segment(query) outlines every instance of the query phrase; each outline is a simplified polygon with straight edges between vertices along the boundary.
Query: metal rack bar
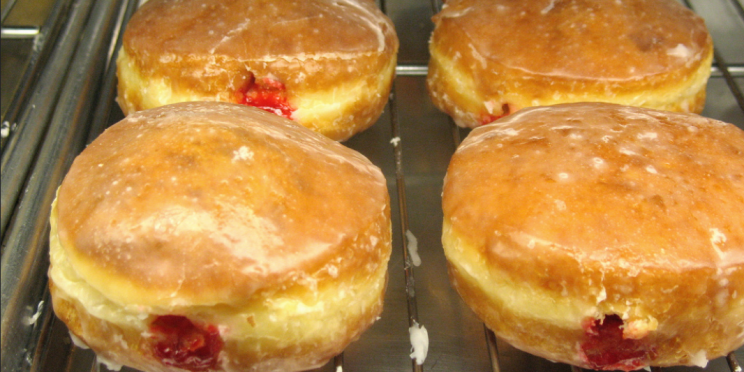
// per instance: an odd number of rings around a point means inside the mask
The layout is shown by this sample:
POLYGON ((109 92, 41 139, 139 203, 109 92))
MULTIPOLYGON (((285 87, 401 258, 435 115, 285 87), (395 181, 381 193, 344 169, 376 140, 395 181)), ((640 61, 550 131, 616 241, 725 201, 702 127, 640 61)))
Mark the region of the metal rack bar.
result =
POLYGON ((3 39, 26 39, 35 38, 40 32, 40 28, 33 26, 10 26, 6 27, 4 25, 0 31, 0 37, 3 39))
POLYGON ((120 27, 114 28, 115 40, 112 44, 111 56, 108 60, 106 71, 100 91, 97 105, 91 121, 91 126, 85 143, 89 144, 103 132, 110 123, 109 116, 114 105, 117 92, 117 81, 116 72, 117 70, 115 62, 119 51, 123 41, 123 27, 133 15, 137 8, 139 0, 124 0, 126 1, 123 5, 122 17, 117 22, 120 27))
POLYGON ((52 116, 62 89, 76 46, 80 40, 87 19, 93 4, 93 0, 77 0, 72 7, 70 16, 49 60, 44 69, 38 83, 34 87, 28 102, 24 104, 20 112, 17 131, 11 134, 9 141, 3 148, 0 182, 0 194, 3 202, 0 206, 0 238, 4 236, 29 171, 35 159, 34 155, 46 133, 49 121, 52 116))
POLYGON ((485 335, 486 335, 488 353, 491 364, 491 372, 500 372, 500 368, 498 359, 498 355, 497 340, 495 334, 491 330, 484 326, 485 335))
POLYGON ((734 353, 733 352, 729 354, 728 354, 726 360, 727 358, 727 361, 728 365, 732 372, 742 372, 742 368, 738 362, 736 358, 734 353))
MULTIPOLYGON (((741 110, 744 111, 744 96, 736 83, 727 63, 725 61, 718 49, 714 44, 713 50, 714 56, 714 63, 717 68, 718 72, 720 72, 724 78, 728 87, 735 99, 741 110)), ((738 11, 740 18, 744 19, 744 12, 740 3, 735 0, 730 0, 730 1, 738 11)), ((689 0, 684 0, 684 5, 694 11, 694 8, 689 0)))
POLYGON ((730 0, 737 12, 740 18, 744 20, 744 6, 742 3, 742 2, 735 0, 730 0))
POLYGON ((403 65, 399 64, 396 68, 396 76, 404 76, 413 77, 411 76, 425 77, 428 72, 428 66, 424 65, 417 65, 409 64, 403 65))
POLYGON ((726 357, 728 365, 732 372, 742 372, 742 369, 739 364, 733 351, 726 356, 726 357))
MULTIPOLYGON (((415 282, 413 265, 408 250, 408 243, 405 234, 409 230, 405 178, 403 168, 402 144, 400 140, 400 125, 397 119, 397 105, 395 97, 395 83, 390 94, 389 104, 391 115, 392 137, 399 140, 393 142, 394 146, 395 170, 402 238, 402 246, 407 298, 408 320, 408 324, 409 328, 418 325, 418 312, 415 294, 415 282)), ((417 364, 416 360, 412 360, 412 371, 419 372, 423 371, 423 365, 417 364)))
MULTIPOLYGON (((408 326, 409 328, 419 325, 418 310, 415 292, 415 276, 412 261, 408 249, 408 244, 406 233, 409 229, 406 191, 403 164, 402 144, 400 140, 400 124, 397 116, 396 85, 393 83, 389 97, 390 121, 392 132, 392 137, 397 140, 393 141, 395 168, 396 181, 401 229, 401 242, 403 257, 405 283, 408 317, 408 326)), ((416 359, 411 359, 412 372, 423 372, 423 364, 418 364, 416 359)), ((400 70, 408 72, 417 71, 421 73, 421 67, 409 66, 400 70)), ((386 1, 382 0, 379 6, 383 13, 387 14, 386 1)), ((396 73, 399 71, 396 65, 396 73)))
POLYGON ((4 24, 7 17, 10 13, 14 7, 17 1, 18 0, 9 0, 6 4, 6 6, 2 9, 1 14, 1 20, 2 24, 4 24))
POLYGON ((734 78, 729 70, 729 68, 724 59, 718 50, 714 47, 714 59, 716 64, 718 68, 722 74, 729 88, 735 99, 742 111, 744 111, 744 96, 735 81, 734 78))
MULTIPOLYGON (((36 84, 42 69, 47 63, 60 35, 60 31, 64 23, 68 17, 71 0, 58 0, 54 4, 50 14, 35 36, 34 44, 25 69, 19 85, 13 95, 13 99, 8 107, 8 111, 3 113, 2 121, 8 123, 9 131, 12 124, 16 124, 22 107, 28 98, 32 87, 36 84)), ((4 150, 8 138, 0 138, 0 149, 4 150)), ((3 26, 3 32, 7 27, 3 26)))
POLYGON ((48 228, 49 209, 56 189, 73 159, 82 148, 89 124, 91 107, 94 101, 105 62, 100 56, 104 54, 116 18, 119 1, 100 1, 95 4, 82 35, 82 42, 78 45, 69 75, 62 90, 61 97, 56 108, 24 194, 20 199, 16 222, 9 231, 2 260, 2 371, 7 372, 28 369, 23 366, 31 362, 42 330, 37 321, 39 317, 45 318, 50 310, 48 301, 39 302, 43 297, 47 282, 45 272, 48 266, 46 243, 48 228))
MULTIPOLYGON (((744 77, 744 65, 738 64, 726 64, 729 74, 734 78, 739 78, 744 77)), ((713 65, 711 68, 711 77, 723 77, 724 75, 717 65, 713 65)))

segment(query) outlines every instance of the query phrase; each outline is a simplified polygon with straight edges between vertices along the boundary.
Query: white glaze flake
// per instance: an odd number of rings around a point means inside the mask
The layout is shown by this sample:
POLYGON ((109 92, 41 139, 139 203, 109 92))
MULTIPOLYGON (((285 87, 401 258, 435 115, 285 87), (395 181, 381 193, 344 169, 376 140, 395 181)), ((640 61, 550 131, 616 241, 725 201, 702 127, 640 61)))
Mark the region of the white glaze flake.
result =
POLYGON ((425 327, 421 325, 414 321, 413 325, 409 329, 410 340, 412 349, 410 356, 413 359, 415 359, 418 365, 422 365, 426 358, 428 352, 429 342, 428 333, 425 327))
POLYGON ((417 239, 411 231, 407 230, 405 234, 407 239, 407 247, 411 260, 412 264, 417 267, 421 265, 422 261, 418 253, 418 243, 417 239))

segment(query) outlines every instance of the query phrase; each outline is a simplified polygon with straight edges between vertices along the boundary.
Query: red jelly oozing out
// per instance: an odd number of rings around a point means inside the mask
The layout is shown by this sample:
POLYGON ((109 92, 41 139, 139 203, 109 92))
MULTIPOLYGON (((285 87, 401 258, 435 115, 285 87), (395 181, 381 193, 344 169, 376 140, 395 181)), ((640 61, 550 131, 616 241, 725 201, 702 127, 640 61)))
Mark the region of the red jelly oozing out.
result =
POLYGON ((499 115, 499 116, 488 114, 485 114, 481 115, 481 125, 485 125, 490 123, 504 116, 505 115, 499 115))
POLYGON ((158 316, 150 325, 150 331, 153 341, 154 355, 161 360, 163 364, 193 371, 205 371, 215 367, 218 360, 218 355, 223 346, 223 342, 215 325, 197 326, 186 317, 173 315, 158 316))
POLYGON ((278 81, 270 78, 266 78, 257 79, 252 75, 243 88, 239 90, 237 94, 238 103, 256 107, 290 119, 294 109, 287 100, 287 94, 285 85, 278 81))
POLYGON ((608 370, 622 370, 629 371, 638 369, 647 365, 653 351, 646 346, 642 339, 627 339, 623 337, 623 320, 617 315, 606 315, 603 320, 590 318, 585 321, 584 327, 586 334, 585 340, 581 345, 581 349, 585 356, 587 362, 593 369, 608 370))
POLYGON ((490 123, 503 117, 508 116, 511 112, 511 108, 508 103, 506 103, 502 105, 502 114, 500 115, 494 115, 487 113, 482 113, 480 120, 481 120, 481 125, 485 125, 490 123))

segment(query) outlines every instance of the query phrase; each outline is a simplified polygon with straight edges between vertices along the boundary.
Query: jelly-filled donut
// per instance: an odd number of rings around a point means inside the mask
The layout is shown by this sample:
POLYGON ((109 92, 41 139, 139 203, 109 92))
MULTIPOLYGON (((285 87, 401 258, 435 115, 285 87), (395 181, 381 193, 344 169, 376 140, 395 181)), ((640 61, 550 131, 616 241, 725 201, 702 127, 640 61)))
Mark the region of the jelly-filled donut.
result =
POLYGON ((708 360, 725 355, 744 343, 744 151, 744 132, 736 126, 694 115, 602 103, 577 103, 525 109, 472 131, 455 153, 448 168, 443 191, 444 224, 443 243, 452 282, 464 300, 496 335, 520 349, 545 358, 591 369, 633 370, 648 366, 705 365, 708 360))
POLYGON ((265 0, 150 0, 137 11, 127 25, 117 61, 118 101, 125 114, 172 103, 187 101, 223 101, 255 106, 292 119, 309 128, 336 140, 344 140, 374 124, 388 100, 397 61, 398 41, 392 22, 369 0, 317 0, 287 1, 265 0))
POLYGON ((77 157, 58 191, 51 218, 49 283, 55 312, 78 341, 94 350, 102 360, 147 371, 294 371, 319 367, 356 339, 377 319, 382 309, 391 245, 390 209, 386 183, 380 170, 357 152, 282 117, 252 107, 220 102, 187 102, 136 112, 108 129, 77 157))
POLYGON ((448 0, 440 13, 434 16, 435 27, 429 45, 431 55, 427 82, 431 98, 437 107, 452 117, 459 126, 473 128, 526 107, 575 102, 606 102, 680 112, 701 112, 705 102, 705 88, 710 73, 713 53, 712 40, 702 18, 674 0, 624 0, 620 1, 592 0, 448 0))

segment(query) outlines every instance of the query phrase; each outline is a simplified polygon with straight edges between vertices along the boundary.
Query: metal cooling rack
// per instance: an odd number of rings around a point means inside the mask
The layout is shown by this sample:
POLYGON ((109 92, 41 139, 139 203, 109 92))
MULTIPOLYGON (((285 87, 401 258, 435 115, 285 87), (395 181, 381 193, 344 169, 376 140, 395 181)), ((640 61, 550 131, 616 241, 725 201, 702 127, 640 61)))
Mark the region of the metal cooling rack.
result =
MULTIPOLYGON (((107 371, 90 351, 72 345, 65 326, 52 315, 46 282, 49 204, 73 158, 107 126, 123 118, 115 102, 115 71, 111 62, 122 28, 138 4, 138 0, 8 0, 2 2, 2 149, 2 196, 0 230, 2 246, 2 371, 107 371)), ((469 310, 449 284, 441 242, 441 185, 450 157, 467 131, 456 127, 448 117, 434 108, 427 96, 425 82, 428 58, 427 42, 433 26, 429 19, 441 6, 441 0, 378 1, 378 5, 394 20, 401 43, 396 81, 386 111, 375 126, 344 143, 362 153, 385 172, 391 197, 395 248, 390 264, 390 276, 384 311, 379 321, 345 352, 315 372, 347 371, 489 371, 502 372, 582 371, 575 367, 554 363, 526 354, 497 339, 469 310), (417 322, 428 329, 430 348, 424 365, 419 365, 410 359, 409 327, 417 322), (407 231, 417 238, 422 265, 414 268, 409 257, 407 231)), ((683 3, 705 18, 717 48, 704 115, 744 127, 744 19, 743 0, 690 0, 683 3)), ((726 357, 711 361, 704 372, 742 372, 738 360, 744 360, 744 347, 726 357)), ((683 372, 704 370, 690 367, 652 368, 651 372, 683 372)))

